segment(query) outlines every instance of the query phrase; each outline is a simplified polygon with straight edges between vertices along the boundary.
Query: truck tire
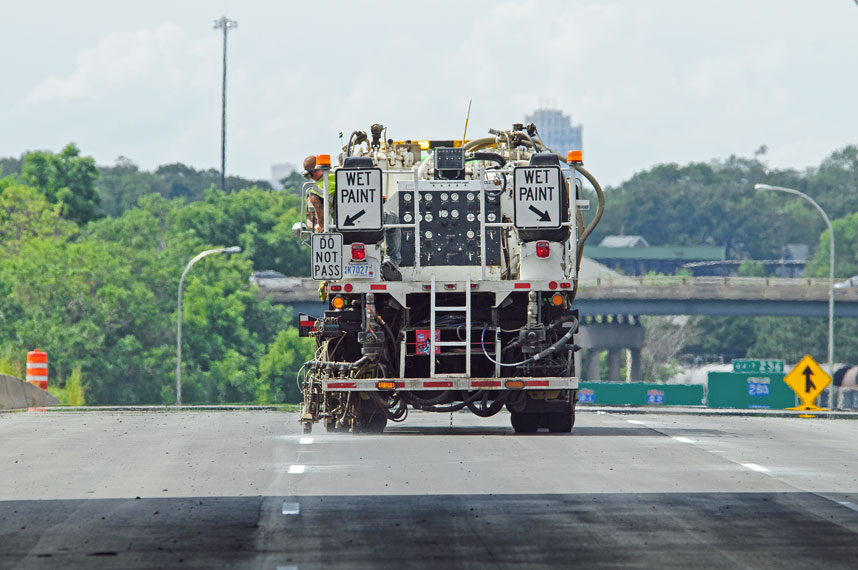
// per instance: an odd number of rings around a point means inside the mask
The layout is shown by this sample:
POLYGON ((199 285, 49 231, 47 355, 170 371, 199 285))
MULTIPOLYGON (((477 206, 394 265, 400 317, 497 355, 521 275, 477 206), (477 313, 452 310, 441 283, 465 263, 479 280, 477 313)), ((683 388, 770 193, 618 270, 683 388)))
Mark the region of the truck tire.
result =
POLYGON ((362 414, 354 432, 357 433, 373 433, 377 434, 383 432, 387 423, 387 418, 385 414, 381 412, 374 412, 372 413, 362 414))
POLYGON ((511 412, 511 423, 515 433, 536 433, 539 427, 539 423, 541 414, 533 413, 527 413, 511 412))
POLYGON ((574 411, 570 410, 571 411, 548 413, 547 418, 548 428, 551 433, 570 433, 574 424, 574 411))

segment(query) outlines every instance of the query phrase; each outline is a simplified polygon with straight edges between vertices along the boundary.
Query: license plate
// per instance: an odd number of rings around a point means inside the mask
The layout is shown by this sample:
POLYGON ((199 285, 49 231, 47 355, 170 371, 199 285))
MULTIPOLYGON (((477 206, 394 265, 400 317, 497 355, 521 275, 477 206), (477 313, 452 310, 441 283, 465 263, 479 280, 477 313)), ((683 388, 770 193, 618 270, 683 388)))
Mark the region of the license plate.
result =
POLYGON ((374 271, 370 263, 350 263, 345 265, 343 269, 344 278, 349 277, 374 277, 374 271))

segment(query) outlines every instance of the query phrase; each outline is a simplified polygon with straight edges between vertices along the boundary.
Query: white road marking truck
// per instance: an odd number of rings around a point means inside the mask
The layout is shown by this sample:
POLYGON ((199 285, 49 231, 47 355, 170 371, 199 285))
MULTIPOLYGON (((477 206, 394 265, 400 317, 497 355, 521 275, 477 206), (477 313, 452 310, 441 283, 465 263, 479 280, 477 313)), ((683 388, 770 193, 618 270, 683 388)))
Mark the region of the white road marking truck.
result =
MULTIPOLYGON (((294 229, 295 235, 311 248, 313 277, 319 280, 329 308, 321 315, 300 315, 301 334, 316 338, 316 353, 298 375, 304 401, 300 419, 307 434, 320 421, 329 431, 382 432, 389 421, 404 421, 409 409, 446 413, 466 409, 485 418, 507 408, 515 432, 569 432, 574 424, 578 384, 573 358, 578 319, 574 304, 583 243, 601 218, 604 202, 600 183, 583 167, 580 150, 564 156, 543 145, 535 125, 515 124, 508 130, 491 130, 486 137, 468 141, 387 140, 385 127, 375 124, 370 136, 355 130, 329 171, 323 154, 316 163, 323 169, 322 188, 334 176, 337 190, 324 205, 325 231, 315 234, 301 222, 294 229), (581 198, 584 179, 594 188, 598 207, 586 226, 583 212, 591 203, 581 198)), ((316 181, 304 184, 305 197, 316 181)))

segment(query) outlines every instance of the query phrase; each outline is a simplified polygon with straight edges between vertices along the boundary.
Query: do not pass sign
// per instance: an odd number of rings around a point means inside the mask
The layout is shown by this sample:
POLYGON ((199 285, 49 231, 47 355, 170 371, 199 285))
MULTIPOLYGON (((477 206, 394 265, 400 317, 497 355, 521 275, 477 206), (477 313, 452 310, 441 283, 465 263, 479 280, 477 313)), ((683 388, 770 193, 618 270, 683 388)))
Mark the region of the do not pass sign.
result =
POLYGON ((312 257, 311 263, 312 269, 312 278, 316 280, 337 280, 342 279, 342 256, 343 240, 341 234, 328 234, 321 233, 317 234, 313 234, 311 243, 312 257))
POLYGON ((357 230, 378 230, 382 228, 382 172, 378 167, 368 169, 341 169, 336 172, 336 215, 337 227, 340 231, 357 230))
POLYGON ((528 166, 515 168, 513 176, 514 184, 514 227, 521 229, 558 228, 561 224, 561 194, 564 190, 562 183, 560 168, 555 166, 528 166))

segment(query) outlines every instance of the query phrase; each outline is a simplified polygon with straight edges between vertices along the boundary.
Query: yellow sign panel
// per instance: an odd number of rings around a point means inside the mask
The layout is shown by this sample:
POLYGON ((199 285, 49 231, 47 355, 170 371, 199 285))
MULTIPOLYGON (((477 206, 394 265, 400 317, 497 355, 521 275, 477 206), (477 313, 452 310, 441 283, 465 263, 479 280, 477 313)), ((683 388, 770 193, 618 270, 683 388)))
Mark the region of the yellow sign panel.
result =
POLYGON ((831 378, 810 355, 805 355, 798 363, 784 378, 784 382, 795 392, 802 402, 801 406, 790 409, 807 410, 822 410, 814 404, 816 399, 828 385, 832 382, 831 378))

